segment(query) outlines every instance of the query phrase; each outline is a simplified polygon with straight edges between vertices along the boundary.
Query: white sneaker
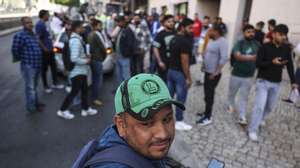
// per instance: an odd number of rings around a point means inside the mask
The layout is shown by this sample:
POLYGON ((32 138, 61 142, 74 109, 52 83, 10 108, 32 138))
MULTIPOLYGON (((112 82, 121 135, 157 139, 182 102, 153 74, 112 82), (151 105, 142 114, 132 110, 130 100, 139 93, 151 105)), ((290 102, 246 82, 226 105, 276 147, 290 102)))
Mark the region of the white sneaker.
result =
POLYGON ((45 91, 45 93, 49 94, 53 92, 54 91, 50 88, 47 88, 43 91, 45 91))
POLYGON ((262 120, 260 124, 261 127, 265 127, 266 125, 266 124, 265 120, 262 120))
POLYGON ((56 84, 58 85, 52 85, 52 88, 57 89, 63 89, 64 87, 64 85, 60 84, 56 84))
POLYGON ((69 120, 73 119, 75 117, 74 114, 70 113, 68 110, 64 111, 59 110, 57 113, 58 116, 63 118, 69 120))
POLYGON ((84 117, 88 115, 95 115, 99 112, 95 109, 90 108, 87 110, 83 110, 81 111, 81 115, 84 117))
POLYGON ((66 86, 65 89, 67 93, 70 93, 71 91, 71 87, 70 86, 66 86))
POLYGON ((228 113, 232 113, 236 111, 235 110, 234 107, 230 105, 227 110, 228 113))
POLYGON ((248 123, 246 118, 244 117, 243 117, 239 119, 238 122, 240 125, 247 125, 248 123))
POLYGON ((176 130, 180 130, 187 131, 192 129, 192 126, 191 126, 187 124, 182 121, 177 121, 175 124, 175 128, 176 130))
POLYGON ((258 142, 258 137, 256 133, 254 132, 250 132, 249 135, 250 140, 257 142, 258 142))

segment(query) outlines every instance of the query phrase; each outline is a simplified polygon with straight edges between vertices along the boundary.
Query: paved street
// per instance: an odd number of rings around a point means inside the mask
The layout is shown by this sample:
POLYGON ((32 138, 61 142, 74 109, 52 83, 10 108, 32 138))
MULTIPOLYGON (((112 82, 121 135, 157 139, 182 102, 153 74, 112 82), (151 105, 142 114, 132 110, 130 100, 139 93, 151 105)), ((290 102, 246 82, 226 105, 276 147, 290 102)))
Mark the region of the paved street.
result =
POLYGON ((111 119, 114 112, 113 105, 113 95, 111 92, 116 85, 113 77, 105 78, 103 89, 101 91, 101 96, 105 105, 99 109, 100 113, 93 117, 84 118, 80 116, 79 111, 75 111, 76 118, 72 121, 68 121, 61 119, 56 116, 56 112, 60 106, 67 93, 63 90, 59 90, 50 95, 48 95, 40 91, 40 97, 42 102, 46 104, 46 108, 44 112, 30 116, 26 116, 24 106, 23 81, 20 75, 19 69, 19 65, 11 63, 11 58, 10 47, 12 39, 12 34, 4 37, 0 37, 0 73, 0 85, 1 89, 0 94, 0 164, 0 168, 36 168, 40 167, 47 168, 66 168, 70 167, 74 159, 83 145, 91 138, 97 137, 104 128, 112 121, 111 119))
MULTIPOLYGON (((61 119, 56 116, 56 112, 66 94, 64 90, 59 90, 50 95, 45 94, 41 91, 41 100, 47 105, 45 112, 29 116, 25 116, 24 105, 23 82, 20 76, 19 71, 19 65, 11 63, 10 45, 12 39, 12 35, 8 35, 0 38, 0 70, 1 74, 0 81, 1 90, 0 95, 0 133, 1 137, 0 144, 0 167, 16 167, 36 168, 40 167, 47 168, 59 167, 64 168, 70 167, 74 159, 83 145, 91 138, 97 137, 104 127, 110 123, 114 111, 113 107, 113 96, 111 92, 116 85, 114 78, 111 77, 105 78, 104 86, 101 93, 105 106, 99 108, 100 112, 97 116, 84 118, 79 116, 79 112, 75 111, 76 117, 73 121, 66 121, 61 119)), ((194 125, 193 131, 180 133, 184 139, 193 149, 193 155, 197 158, 198 168, 205 168, 211 158, 216 158, 225 162, 227 168, 300 168, 300 113, 295 110, 293 106, 287 104, 280 101, 275 111, 271 114, 267 120, 267 125, 260 130, 260 143, 254 143, 249 141, 244 128, 237 124, 237 114, 230 114, 226 112, 225 106, 229 77, 229 69, 227 66, 218 87, 215 102, 213 118, 214 123, 206 127, 195 126, 196 116, 196 112, 204 112, 203 87, 194 86, 190 89, 186 106, 187 108, 185 120, 189 123, 194 125)), ((286 80, 282 83, 281 98, 285 98, 289 93, 289 81, 286 80)), ((250 101, 248 112, 248 120, 252 109, 252 103, 255 91, 253 86, 250 101)), ((199 72, 199 66, 192 66, 193 79, 199 72)))
MULTIPOLYGON (((193 154, 198 160, 199 168, 205 168, 211 158, 216 158, 225 162, 227 168, 300 168, 300 113, 296 111, 294 107, 280 101, 276 109, 267 119, 266 126, 261 129, 260 136, 260 142, 256 143, 250 142, 246 134, 246 129, 241 127, 236 123, 238 115, 226 113, 225 105, 229 80, 229 67, 227 66, 217 90, 217 94, 215 98, 215 103, 213 117, 213 124, 206 127, 196 126, 189 132, 181 133, 187 143, 193 146, 193 154)), ((187 110, 185 120, 190 123, 195 123, 196 120, 195 113, 204 111, 203 91, 203 86, 199 87, 192 87, 189 92, 189 96, 187 102, 187 110)), ((286 98, 289 93, 289 81, 285 80, 282 84, 281 94, 280 98, 286 98)), ((254 86, 251 91, 250 102, 247 115, 249 119, 251 113, 255 88, 254 86)), ((194 78, 199 72, 199 67, 195 66, 192 69, 194 78)), ((287 75, 283 78, 288 79, 287 75)))

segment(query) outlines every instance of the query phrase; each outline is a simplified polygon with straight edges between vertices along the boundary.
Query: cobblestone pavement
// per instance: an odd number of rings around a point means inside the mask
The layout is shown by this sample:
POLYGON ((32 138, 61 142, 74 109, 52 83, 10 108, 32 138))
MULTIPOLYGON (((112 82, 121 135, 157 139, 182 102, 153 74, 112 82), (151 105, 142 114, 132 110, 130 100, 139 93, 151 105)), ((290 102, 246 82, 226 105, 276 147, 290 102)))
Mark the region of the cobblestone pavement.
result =
MULTIPOLYGON (((204 111, 203 86, 193 86, 189 91, 188 99, 186 104, 187 110, 185 114, 185 121, 194 125, 192 131, 186 132, 182 132, 185 141, 193 147, 193 153, 197 160, 198 168, 206 168, 210 159, 215 158, 225 162, 225 168, 300 168, 300 113, 295 110, 294 106, 278 101, 276 109, 266 118, 266 126, 260 128, 259 137, 259 142, 257 143, 250 141, 246 133, 246 129, 237 124, 237 113, 229 114, 226 110, 226 104, 229 79, 229 67, 226 66, 222 78, 218 86, 215 98, 215 102, 213 114, 213 124, 203 127, 194 124, 197 118, 195 113, 204 111)), ((281 87, 281 92, 280 99, 287 97, 290 89, 289 80, 283 80, 281 87)), ((255 91, 255 85, 253 85, 251 92, 247 115, 249 121, 252 110, 255 91)), ((200 71, 199 64, 192 67, 193 80, 195 80, 196 76, 200 71)), ((283 79, 289 79, 285 75, 283 79)))

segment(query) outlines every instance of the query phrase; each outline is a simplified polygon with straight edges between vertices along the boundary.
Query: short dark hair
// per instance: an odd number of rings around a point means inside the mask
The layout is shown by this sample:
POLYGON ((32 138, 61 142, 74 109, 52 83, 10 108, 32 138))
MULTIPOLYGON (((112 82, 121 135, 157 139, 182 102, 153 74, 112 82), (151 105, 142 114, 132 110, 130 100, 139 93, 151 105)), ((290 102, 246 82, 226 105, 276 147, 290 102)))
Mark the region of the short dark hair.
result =
POLYGON ((49 14, 49 12, 50 11, 46 10, 43 9, 39 11, 39 18, 43 18, 44 16, 49 14))
POLYGON ((83 22, 78 20, 76 20, 72 22, 71 26, 71 30, 74 31, 78 28, 83 24, 83 22))
POLYGON ((26 16, 23 17, 22 16, 20 20, 23 25, 25 21, 25 19, 26 19, 30 18, 31 19, 30 17, 26 16))
POLYGON ((259 21, 259 23, 258 21, 256 25, 262 27, 266 24, 262 21, 259 21))
POLYGON ((162 20, 163 23, 168 20, 172 18, 174 18, 174 16, 172 15, 165 15, 162 20))
POLYGON ((210 17, 208 16, 204 16, 204 19, 210 19, 210 17))
POLYGON ((255 29, 253 25, 249 24, 245 25, 243 28, 243 32, 244 32, 250 29, 255 29))
POLYGON ((286 35, 288 34, 289 30, 288 26, 284 24, 278 24, 276 27, 275 25, 274 32, 282 33, 286 35))
POLYGON ((180 22, 181 26, 185 27, 193 24, 195 22, 189 18, 184 18, 181 22, 181 24, 180 22))
POLYGON ((222 26, 221 28, 220 24, 213 24, 212 27, 213 30, 215 30, 222 36, 224 32, 223 31, 222 26))
POLYGON ((102 22, 100 20, 96 19, 91 19, 91 26, 93 27, 97 27, 98 24, 101 24, 102 26, 102 22))
POLYGON ((272 26, 276 26, 276 20, 274 19, 270 19, 268 22, 268 24, 272 26))

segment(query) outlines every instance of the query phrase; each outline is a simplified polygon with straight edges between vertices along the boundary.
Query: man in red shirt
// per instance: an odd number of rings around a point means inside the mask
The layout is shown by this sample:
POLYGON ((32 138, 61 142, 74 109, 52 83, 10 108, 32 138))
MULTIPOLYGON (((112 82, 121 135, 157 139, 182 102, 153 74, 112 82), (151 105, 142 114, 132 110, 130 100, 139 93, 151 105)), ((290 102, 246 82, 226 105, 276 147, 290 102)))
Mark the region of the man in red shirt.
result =
POLYGON ((270 19, 268 22, 268 29, 269 31, 266 35, 264 41, 264 43, 272 42, 273 40, 273 36, 272 38, 273 31, 276 25, 276 20, 274 19, 270 19))
POLYGON ((193 34, 195 39, 197 38, 199 39, 201 32, 202 27, 202 23, 199 18, 198 13, 195 13, 195 15, 193 27, 193 34))
POLYGON ((199 41, 201 34, 202 27, 202 23, 199 18, 198 13, 195 13, 193 28, 194 46, 193 44, 193 56, 192 63, 195 63, 196 62, 196 58, 198 55, 198 51, 199 41))

